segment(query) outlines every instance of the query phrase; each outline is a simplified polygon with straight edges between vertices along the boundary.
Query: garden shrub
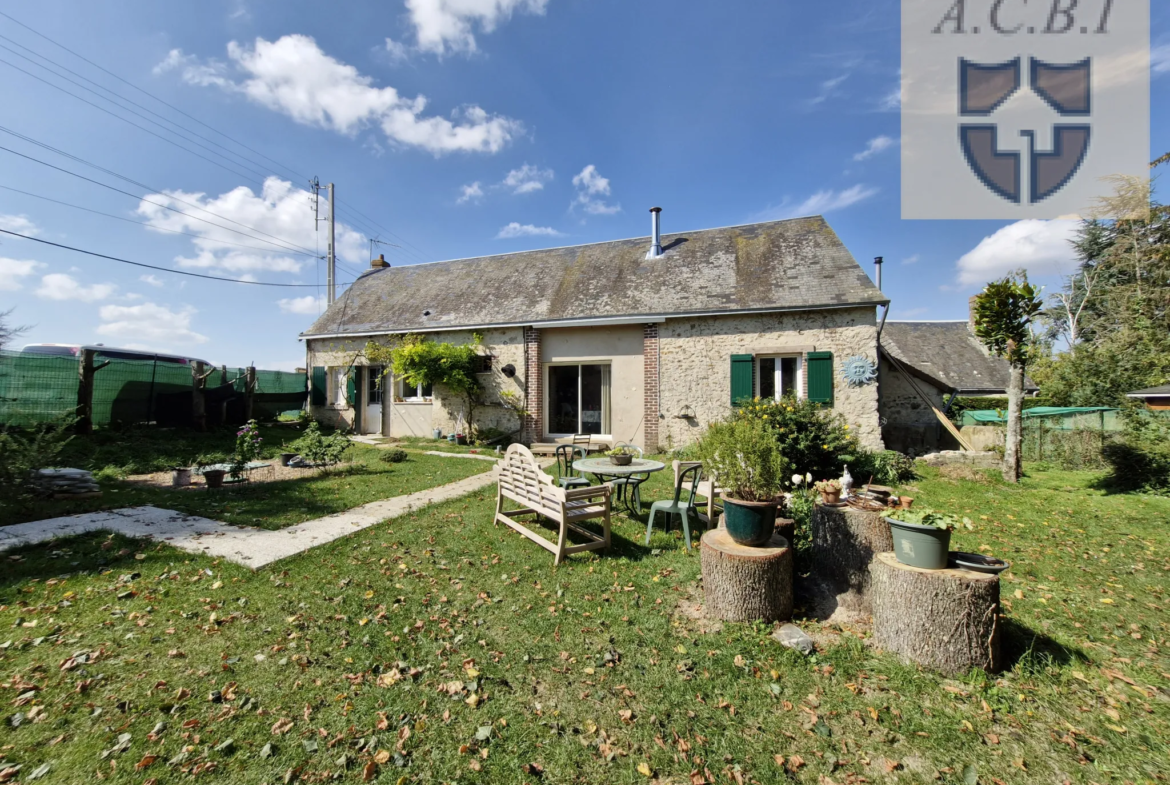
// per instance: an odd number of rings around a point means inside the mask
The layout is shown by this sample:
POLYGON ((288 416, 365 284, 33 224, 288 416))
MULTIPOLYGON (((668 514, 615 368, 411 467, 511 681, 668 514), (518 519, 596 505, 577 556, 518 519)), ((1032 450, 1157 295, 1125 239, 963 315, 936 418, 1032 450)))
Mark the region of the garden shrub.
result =
POLYGON ((352 445, 348 438, 342 432, 334 432, 327 435, 322 432, 320 426, 317 422, 312 422, 307 428, 304 434, 292 446, 301 456, 306 461, 315 466, 332 466, 340 463, 346 453, 352 445))
POLYGON ((55 426, 47 426, 23 431, 0 427, 0 506, 22 507, 41 494, 33 481, 34 473, 39 470, 58 466, 58 459, 63 449, 74 438, 67 432, 71 424, 62 424, 55 426))
POLYGON ((778 497, 788 480, 791 465, 782 453, 775 432, 763 419, 739 418, 711 425, 699 442, 698 449, 705 472, 714 472, 718 478, 719 485, 727 490, 728 495, 746 501, 770 501, 778 497))
POLYGON ((408 454, 405 450, 398 448, 392 448, 381 452, 380 459, 383 463, 392 464, 400 463, 408 459, 408 454))
POLYGON ((778 401, 757 399, 743 402, 732 415, 732 421, 760 421, 772 428, 783 456, 795 472, 812 474, 815 480, 841 477, 847 458, 859 455, 863 450, 843 416, 814 402, 787 397, 778 401))
POLYGON ((841 460, 848 465, 856 487, 869 483, 891 486, 898 485, 916 479, 917 475, 913 459, 899 452, 890 450, 878 451, 869 451, 862 449, 857 454, 842 456, 841 460))
POLYGON ((1106 444, 1102 451, 1103 458, 1111 466, 1111 471, 1104 479, 1104 485, 1114 490, 1125 492, 1141 491, 1159 493, 1170 493, 1170 419, 1140 414, 1128 419, 1122 441, 1106 444))

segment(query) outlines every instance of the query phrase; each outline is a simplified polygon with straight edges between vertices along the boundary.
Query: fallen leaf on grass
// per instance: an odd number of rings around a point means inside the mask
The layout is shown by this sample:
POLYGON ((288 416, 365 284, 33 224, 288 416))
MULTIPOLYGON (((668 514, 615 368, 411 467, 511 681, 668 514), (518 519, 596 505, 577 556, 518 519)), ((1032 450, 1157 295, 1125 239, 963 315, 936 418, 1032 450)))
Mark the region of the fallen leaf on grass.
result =
POLYGON ((645 777, 650 778, 652 775, 652 771, 649 765, 644 762, 637 764, 637 771, 645 777))
POLYGON ((370 782, 376 777, 377 771, 377 764, 371 760, 363 767, 362 778, 364 782, 370 782))
POLYGON ((139 762, 135 764, 135 769, 140 771, 152 765, 158 758, 158 756, 153 754, 146 754, 139 762))
POLYGON ((293 721, 288 718, 281 718, 272 726, 271 731, 273 735, 281 735, 290 730, 293 726, 293 721))
POLYGON ((801 756, 797 755, 793 755, 788 758, 786 765, 787 770, 791 772, 795 772, 805 765, 805 762, 801 756))

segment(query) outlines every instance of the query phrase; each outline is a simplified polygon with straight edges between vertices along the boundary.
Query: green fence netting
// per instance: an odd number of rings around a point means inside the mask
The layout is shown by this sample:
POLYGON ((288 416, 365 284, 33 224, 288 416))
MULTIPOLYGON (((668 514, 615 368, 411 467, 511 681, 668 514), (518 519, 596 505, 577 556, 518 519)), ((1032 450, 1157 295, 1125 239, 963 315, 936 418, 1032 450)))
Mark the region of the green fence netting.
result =
MULTIPOLYGON (((1023 411, 1020 416, 1025 423, 1032 422, 1037 426, 1050 430, 1076 431, 1083 430, 1095 430, 1109 432, 1118 432, 1124 429, 1118 409, 1106 407, 1035 407, 1023 411)), ((1006 423, 1006 410, 967 410, 962 413, 960 425, 1000 425, 1006 423)))
MULTIPOLYGON (((192 405, 192 369, 187 365, 146 360, 107 360, 97 355, 94 366, 101 366, 94 376, 93 417, 94 425, 153 423, 172 425, 190 425, 192 405)), ((0 351, 0 425, 22 427, 58 423, 75 415, 79 382, 78 359, 0 351)), ((307 393, 306 375, 302 373, 258 370, 253 399, 253 417, 270 420, 283 412, 303 408, 307 393)), ((246 368, 219 368, 206 380, 205 397, 209 424, 243 421, 246 368)))

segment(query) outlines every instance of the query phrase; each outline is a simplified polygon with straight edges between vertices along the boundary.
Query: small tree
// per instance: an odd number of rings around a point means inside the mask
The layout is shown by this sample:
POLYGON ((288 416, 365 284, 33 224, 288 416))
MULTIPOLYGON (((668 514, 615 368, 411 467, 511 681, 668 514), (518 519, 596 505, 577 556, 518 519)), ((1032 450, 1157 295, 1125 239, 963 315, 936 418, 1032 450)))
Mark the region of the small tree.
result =
POLYGON ((1006 359, 1010 366, 1007 433, 1003 472, 1004 479, 1014 483, 1019 481, 1021 474, 1022 421, 1021 417, 1025 375, 1034 347, 1031 325, 1043 308, 1038 288, 1029 283, 1025 271, 1020 270, 990 284, 974 299, 975 335, 997 356, 1006 359))

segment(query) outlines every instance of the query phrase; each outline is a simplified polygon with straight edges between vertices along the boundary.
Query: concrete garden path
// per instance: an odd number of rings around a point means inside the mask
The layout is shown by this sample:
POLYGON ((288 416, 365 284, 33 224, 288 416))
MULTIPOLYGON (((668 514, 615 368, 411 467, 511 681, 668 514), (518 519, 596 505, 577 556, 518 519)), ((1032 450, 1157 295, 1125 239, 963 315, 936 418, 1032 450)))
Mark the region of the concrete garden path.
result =
POLYGON ((0 552, 16 547, 94 531, 111 531, 130 537, 158 540, 185 551, 224 559, 256 569, 428 505, 460 497, 495 483, 498 472, 490 471, 431 489, 368 504, 340 513, 273 531, 231 525, 208 519, 148 506, 90 513, 0 527, 0 552))

